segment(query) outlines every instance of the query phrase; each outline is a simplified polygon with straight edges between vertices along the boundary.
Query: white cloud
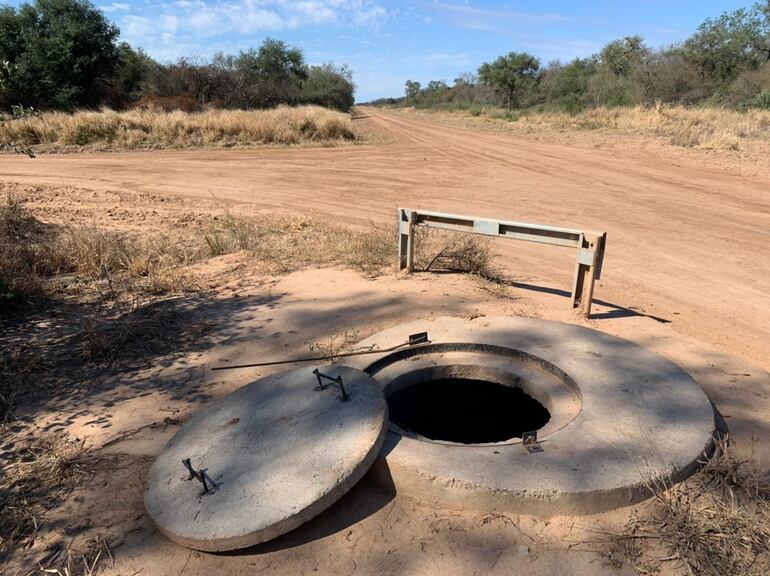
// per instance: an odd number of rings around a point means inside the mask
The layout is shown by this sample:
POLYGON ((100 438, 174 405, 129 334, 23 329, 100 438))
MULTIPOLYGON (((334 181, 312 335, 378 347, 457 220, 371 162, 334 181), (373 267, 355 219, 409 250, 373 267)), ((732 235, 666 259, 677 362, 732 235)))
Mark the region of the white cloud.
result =
POLYGON ((235 33, 245 35, 320 26, 346 26, 376 28, 388 18, 388 11, 374 0, 175 0, 161 4, 161 14, 150 17, 143 14, 126 15, 117 19, 127 40, 149 49, 158 40, 161 33, 168 33, 184 36, 207 37, 222 36, 235 33))
POLYGON ((353 11, 352 15, 354 23, 358 26, 379 26, 380 23, 385 20, 387 16, 387 12, 384 7, 377 5, 378 6, 363 7, 359 7, 353 11))
POLYGON ((152 18, 135 15, 127 15, 122 18, 121 30, 124 37, 130 40, 149 37, 155 39, 161 39, 164 43, 168 43, 175 35, 178 28, 178 20, 176 16, 170 15, 164 15, 156 18, 152 18))
POLYGON ((236 51, 242 47, 242 39, 257 35, 264 35, 305 28, 335 27, 341 31, 346 27, 376 29, 392 15, 373 0, 302 0, 297 2, 289 0, 161 0, 161 4, 155 4, 136 14, 121 14, 116 19, 124 39, 135 46, 143 48, 160 61, 174 60, 181 56, 208 56, 220 50, 227 52, 236 51))
POLYGON ((442 16, 455 26, 468 29, 503 34, 510 33, 512 27, 537 23, 561 23, 570 20, 566 16, 555 13, 517 11, 504 8, 499 9, 474 7, 466 4, 459 4, 448 2, 435 1, 426 5, 426 8, 442 16))
POLYGON ((104 6, 99 6, 100 10, 106 13, 109 13, 121 11, 129 11, 130 5, 126 3, 113 2, 112 4, 104 6))
POLYGON ((421 57, 421 62, 422 66, 431 68, 436 67, 444 67, 448 66, 453 67, 463 67, 471 65, 472 61, 467 53, 462 52, 458 53, 438 52, 432 52, 421 57))

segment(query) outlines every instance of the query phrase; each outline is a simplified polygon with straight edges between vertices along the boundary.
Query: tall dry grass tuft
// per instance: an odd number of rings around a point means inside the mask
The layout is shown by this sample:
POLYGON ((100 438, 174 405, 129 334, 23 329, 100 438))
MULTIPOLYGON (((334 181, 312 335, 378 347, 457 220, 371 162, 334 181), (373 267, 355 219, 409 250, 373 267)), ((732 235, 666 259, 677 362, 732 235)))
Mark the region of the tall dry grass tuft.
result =
POLYGON ((361 139, 349 115, 315 106, 290 107, 283 106, 270 110, 211 110, 193 113, 178 111, 168 112, 157 109, 137 109, 121 112, 104 109, 100 111, 82 111, 71 114, 60 112, 50 112, 9 121, 0 126, 0 142, 15 142, 20 145, 34 146, 37 151, 61 151, 82 149, 145 149, 265 145, 330 144, 361 139))
POLYGON ((246 251, 262 272, 274 274, 286 273, 311 265, 317 266, 342 264, 370 275, 374 275, 395 264, 394 248, 395 234, 392 229, 373 226, 368 231, 361 231, 302 216, 265 215, 249 218, 227 214, 224 220, 211 227, 204 236, 211 255, 215 256, 240 250, 246 251))
POLYGON ((415 227, 415 269, 423 271, 444 271, 474 274, 483 277, 491 277, 495 276, 491 263, 492 258, 491 249, 491 243, 489 239, 465 234, 421 227, 415 227))
POLYGON ((589 109, 575 115, 562 112, 541 112, 523 115, 517 121, 518 129, 536 131, 545 129, 566 130, 606 130, 626 134, 658 136, 668 138, 671 143, 679 146, 710 149, 737 150, 742 141, 748 139, 767 140, 770 133, 770 111, 754 109, 743 112, 728 109, 711 107, 693 108, 658 104, 653 107, 645 106, 589 109))
POLYGON ((686 482, 676 486, 656 484, 648 486, 654 498, 650 514, 643 517, 634 515, 620 533, 607 533, 608 539, 604 541, 607 560, 617 569, 629 563, 637 574, 655 574, 666 564, 673 564, 683 569, 684 573, 702 576, 719 576, 728 575, 763 576, 770 573, 770 476, 755 463, 736 458, 724 439, 719 441, 714 456, 705 463, 703 469, 686 482))
POLYGON ((5 301, 13 299, 17 296, 25 297, 41 295, 42 291, 41 278, 54 272, 55 265, 51 247, 52 240, 55 236, 54 228, 41 222, 32 216, 17 199, 9 195, 0 206, 0 308, 5 301))

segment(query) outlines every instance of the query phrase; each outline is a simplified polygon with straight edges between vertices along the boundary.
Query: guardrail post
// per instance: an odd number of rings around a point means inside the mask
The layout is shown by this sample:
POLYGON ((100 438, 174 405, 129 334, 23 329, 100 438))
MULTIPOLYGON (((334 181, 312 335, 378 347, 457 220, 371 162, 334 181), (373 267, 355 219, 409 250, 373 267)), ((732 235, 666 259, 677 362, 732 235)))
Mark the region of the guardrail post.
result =
POLYGON ((595 281, 599 276, 604 253, 603 246, 605 234, 600 235, 589 233, 582 233, 580 239, 576 261, 575 273, 572 291, 573 308, 580 307, 586 317, 590 317, 595 281))
POLYGON ((408 273, 412 273, 414 266, 414 233, 415 215, 412 210, 398 208, 399 239, 399 270, 406 269, 408 273))

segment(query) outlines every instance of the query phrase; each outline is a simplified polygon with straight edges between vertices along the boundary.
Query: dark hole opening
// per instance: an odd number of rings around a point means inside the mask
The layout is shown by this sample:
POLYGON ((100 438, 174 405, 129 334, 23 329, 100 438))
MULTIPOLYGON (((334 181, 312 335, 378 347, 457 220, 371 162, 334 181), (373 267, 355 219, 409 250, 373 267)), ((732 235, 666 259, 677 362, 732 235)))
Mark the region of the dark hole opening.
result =
POLYGON ((538 430, 550 420, 550 414, 544 406, 518 388, 510 387, 487 381, 458 378, 447 378, 418 383, 396 391, 387 398, 390 420, 404 430, 430 439, 470 444, 499 442, 522 436, 523 432, 538 430))

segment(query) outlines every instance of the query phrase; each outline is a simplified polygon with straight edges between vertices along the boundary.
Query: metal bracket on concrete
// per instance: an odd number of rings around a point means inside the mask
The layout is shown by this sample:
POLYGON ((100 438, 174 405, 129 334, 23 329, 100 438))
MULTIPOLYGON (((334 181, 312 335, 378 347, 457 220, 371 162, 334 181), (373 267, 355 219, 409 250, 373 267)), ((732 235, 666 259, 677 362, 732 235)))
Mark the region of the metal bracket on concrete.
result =
POLYGON ((436 212, 399 208, 398 213, 399 235, 399 267, 411 273, 414 267, 414 256, 415 226, 425 226, 435 228, 560 246, 577 248, 575 271, 572 287, 572 308, 581 308, 586 316, 590 316, 595 280, 600 278, 602 269, 607 236, 606 232, 588 231, 543 225, 508 221, 502 221, 436 212))
POLYGON ((201 469, 197 471, 193 468, 190 458, 182 459, 182 463, 189 473, 189 480, 196 479, 203 485, 203 491, 200 495, 202 496, 211 493, 217 488, 217 484, 207 476, 206 469, 201 469))
POLYGON ((543 452, 543 448, 538 440, 537 431, 533 431, 531 432, 524 432, 522 436, 522 445, 525 450, 530 454, 536 453, 543 452))
POLYGON ((313 374, 316 375, 318 382, 318 386, 313 390, 319 391, 323 391, 333 384, 337 384, 341 391, 342 395, 342 401, 349 401, 349 396, 345 389, 344 384, 340 375, 335 378, 322 373, 317 368, 313 370, 313 374), (324 379, 328 381, 328 385, 323 383, 324 379))

